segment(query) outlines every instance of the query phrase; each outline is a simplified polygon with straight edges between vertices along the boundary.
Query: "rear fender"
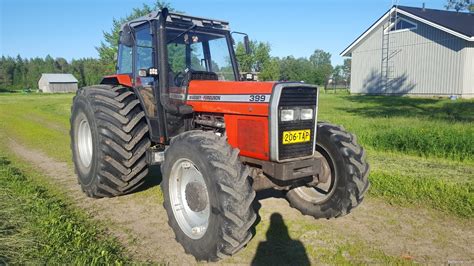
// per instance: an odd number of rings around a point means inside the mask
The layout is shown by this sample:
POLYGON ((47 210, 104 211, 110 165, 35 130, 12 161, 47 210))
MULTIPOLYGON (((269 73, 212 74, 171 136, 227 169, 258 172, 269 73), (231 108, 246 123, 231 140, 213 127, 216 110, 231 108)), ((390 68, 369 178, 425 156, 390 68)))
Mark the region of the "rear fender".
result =
POLYGON ((139 102, 142 109, 145 113, 146 119, 149 129, 150 137, 153 142, 164 142, 159 137, 159 124, 156 112, 156 102, 154 98, 153 92, 151 88, 138 87, 134 87, 131 79, 128 74, 115 74, 117 75, 104 76, 100 84, 112 85, 116 86, 121 85, 132 89, 137 97, 139 102))
POLYGON ((122 85, 128 87, 133 87, 131 77, 127 74, 117 74, 115 75, 104 76, 100 83, 100 84, 113 85, 122 85))

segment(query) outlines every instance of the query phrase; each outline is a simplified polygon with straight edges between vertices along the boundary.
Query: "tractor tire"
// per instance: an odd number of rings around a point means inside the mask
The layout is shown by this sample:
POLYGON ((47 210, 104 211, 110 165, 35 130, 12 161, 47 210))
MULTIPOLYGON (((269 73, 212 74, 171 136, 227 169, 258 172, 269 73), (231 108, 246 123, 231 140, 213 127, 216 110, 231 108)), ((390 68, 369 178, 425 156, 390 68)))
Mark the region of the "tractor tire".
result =
POLYGON ((177 240, 184 248, 185 252, 194 256, 197 260, 214 261, 233 255, 244 247, 252 239, 254 226, 257 217, 254 207, 255 192, 252 188, 249 177, 249 168, 241 163, 238 158, 239 150, 231 147, 224 138, 213 133, 195 130, 183 133, 173 138, 169 147, 165 153, 165 161, 161 166, 163 177, 163 181, 161 185, 164 196, 164 207, 167 212, 170 226, 173 230, 177 240))
POLYGON ((134 92, 128 88, 120 86, 98 85, 79 89, 73 100, 71 111, 71 128, 70 132, 73 160, 79 183, 86 196, 96 198, 117 196, 131 192, 142 184, 148 172, 148 166, 146 162, 146 151, 151 145, 148 126, 141 106, 134 92))
POLYGON ((298 209, 302 214, 312 216, 315 218, 334 218, 346 215, 354 208, 361 203, 370 185, 368 178, 369 170, 369 165, 366 160, 364 150, 357 142, 355 135, 347 132, 341 127, 327 123, 319 122, 317 126, 316 150, 323 158, 323 169, 326 165, 327 181, 324 183, 320 183, 315 186, 310 185, 297 187, 292 189, 287 192, 286 197, 292 207, 298 209))

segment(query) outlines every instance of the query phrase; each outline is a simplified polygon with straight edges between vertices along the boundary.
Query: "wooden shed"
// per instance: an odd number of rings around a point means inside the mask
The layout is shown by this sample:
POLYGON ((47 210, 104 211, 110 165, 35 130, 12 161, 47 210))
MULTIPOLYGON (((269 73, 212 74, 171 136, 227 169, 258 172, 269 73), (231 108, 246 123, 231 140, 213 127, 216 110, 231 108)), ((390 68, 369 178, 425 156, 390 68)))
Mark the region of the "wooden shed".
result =
POLYGON ((51 74, 47 73, 43 74, 38 82, 38 87, 41 92, 48 93, 64 93, 73 92, 77 91, 78 87, 78 80, 71 74, 51 74))

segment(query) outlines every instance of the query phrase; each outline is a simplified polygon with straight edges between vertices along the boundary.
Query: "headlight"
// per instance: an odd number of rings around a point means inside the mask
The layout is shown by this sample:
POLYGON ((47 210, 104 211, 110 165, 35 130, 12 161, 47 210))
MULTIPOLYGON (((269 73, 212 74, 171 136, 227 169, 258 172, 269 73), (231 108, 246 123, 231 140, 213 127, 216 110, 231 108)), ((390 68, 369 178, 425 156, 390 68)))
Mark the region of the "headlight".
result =
POLYGON ((282 121, 291 121, 295 119, 294 114, 294 110, 290 109, 282 109, 280 115, 281 122, 282 121))
POLYGON ((313 119, 313 109, 301 109, 300 114, 300 119, 303 120, 309 120, 313 119))

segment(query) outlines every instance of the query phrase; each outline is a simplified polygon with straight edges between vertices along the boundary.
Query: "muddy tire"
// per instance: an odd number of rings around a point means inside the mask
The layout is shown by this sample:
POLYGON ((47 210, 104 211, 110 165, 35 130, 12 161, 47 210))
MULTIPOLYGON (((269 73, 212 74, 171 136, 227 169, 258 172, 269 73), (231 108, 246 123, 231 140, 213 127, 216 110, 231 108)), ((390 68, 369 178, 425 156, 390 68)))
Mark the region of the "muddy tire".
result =
POLYGON ((145 157, 146 151, 151 145, 148 132, 148 126, 145 119, 145 115, 134 92, 127 88, 119 86, 98 85, 79 89, 73 100, 70 123, 71 123, 70 137, 74 164, 79 183, 87 196, 96 198, 118 196, 132 191, 141 185, 148 172, 148 168, 145 157))
POLYGON ((197 131, 188 131, 173 138, 170 147, 166 150, 165 161, 161 167, 163 175, 162 189, 164 196, 164 205, 169 218, 169 224, 175 233, 176 239, 184 248, 186 252, 192 255, 198 260, 215 261, 234 254, 245 246, 253 236, 253 229, 256 218, 257 218, 253 204, 255 193, 251 186, 249 178, 249 168, 240 162, 238 156, 239 151, 230 147, 225 138, 218 136, 211 132, 197 131))
POLYGON ((369 172, 369 166, 365 157, 365 151, 357 142, 356 137, 352 134, 345 131, 342 127, 326 123, 319 122, 317 129, 317 137, 316 150, 323 158, 323 163, 326 167, 328 175, 327 182, 319 184, 315 186, 303 186, 294 188, 287 192, 286 197, 292 207, 296 208, 305 215, 309 215, 318 218, 333 218, 345 215, 361 203, 369 186, 368 176, 369 172))

